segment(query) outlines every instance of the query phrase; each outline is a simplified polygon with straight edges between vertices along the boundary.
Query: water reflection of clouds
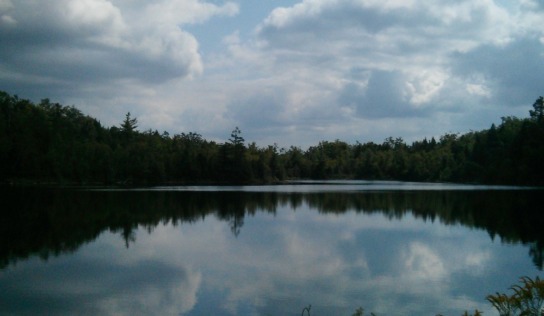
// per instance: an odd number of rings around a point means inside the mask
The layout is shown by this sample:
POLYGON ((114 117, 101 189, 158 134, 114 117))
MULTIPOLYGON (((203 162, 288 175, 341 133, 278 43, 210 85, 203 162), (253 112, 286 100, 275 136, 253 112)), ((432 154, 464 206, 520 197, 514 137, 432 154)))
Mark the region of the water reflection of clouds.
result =
MULTIPOLYGON (((110 247, 111 234, 104 234, 104 244, 101 237, 96 243, 83 248, 74 256, 63 256, 50 259, 46 264, 35 259, 18 265, 2 276, 0 292, 13 309, 14 314, 36 315, 40 314, 55 315, 80 314, 99 315, 178 315, 193 309, 197 301, 195 297, 201 282, 201 275, 183 266, 172 264, 167 260, 156 258, 152 260, 145 258, 133 261, 126 260, 123 256, 112 255, 111 250, 123 255, 123 250, 110 247), (23 301, 15 302, 22 297, 23 301)), ((124 242, 119 241, 119 246, 124 248, 124 242)))
MULTIPOLYGON (((229 294, 229 305, 234 311, 235 301, 240 305, 259 297, 256 307, 260 313, 291 313, 307 302, 324 312, 349 314, 358 306, 388 315, 426 314, 437 312, 457 314, 467 309, 489 309, 483 298, 491 291, 482 288, 478 291, 468 291, 471 295, 465 294, 464 282, 470 283, 474 276, 485 274, 489 264, 500 264, 500 259, 493 256, 489 247, 489 236, 483 231, 469 232, 461 227, 424 224, 409 216, 404 220, 391 222, 380 215, 344 214, 340 216, 334 215, 332 221, 326 221, 316 211, 300 209, 294 219, 292 212, 283 220, 282 214, 278 214, 273 225, 263 215, 247 221, 242 236, 237 242, 243 243, 245 262, 242 275, 221 285, 229 294), (268 249, 283 249, 277 256, 270 255, 268 249), (283 310, 276 305, 279 300, 285 306, 283 310), (259 239, 259 235, 266 236, 266 243, 259 239), (338 306, 344 306, 344 311, 338 311, 338 306), (248 239, 243 238, 244 234, 252 237, 248 239), (267 273, 262 274, 262 266, 267 273)), ((238 248, 238 244, 229 245, 238 248)), ((494 250, 500 248, 495 244, 494 250)))
MULTIPOLYGON (((224 300, 221 304, 226 311, 236 314, 247 305, 251 305, 255 312, 271 311, 288 313, 298 309, 307 301, 317 304, 336 306, 344 302, 347 311, 356 308, 351 305, 355 294, 367 295, 377 290, 389 291, 387 287, 383 287, 375 280, 384 280, 387 271, 377 278, 373 277, 364 246, 357 242, 356 237, 347 239, 338 238, 345 229, 351 230, 350 235, 357 236, 359 228, 354 230, 343 223, 333 225, 316 219, 315 213, 302 211, 296 215, 304 218, 293 221, 292 213, 282 220, 283 214, 279 214, 272 223, 267 215, 257 215, 255 219, 247 219, 243 232, 237 239, 233 239, 226 228, 222 234, 214 234, 213 241, 203 236, 186 236, 188 240, 197 241, 191 245, 185 244, 182 232, 176 232, 180 239, 176 244, 183 248, 186 255, 196 252, 194 258, 201 258, 199 263, 192 262, 202 267, 204 284, 209 292, 213 289, 226 293, 224 300), (220 261, 208 261, 203 251, 212 253, 221 257, 220 261), (274 303, 279 300, 286 306, 284 311, 274 303), (375 284, 370 289, 367 284, 375 284)), ((416 256, 424 254, 438 256, 420 243, 412 247, 414 261, 416 256)), ((426 266, 417 266, 412 262, 411 276, 416 268, 423 274, 426 266)), ((390 286, 399 281, 397 276, 386 285, 390 286)), ((382 254, 381 259, 389 260, 382 254)), ((406 283, 407 288, 412 284, 406 283)))
POLYGON ((521 247, 506 247, 491 242, 487 232, 423 221, 410 215, 392 221, 381 213, 367 214, 351 212, 340 214, 322 214, 304 204, 295 212, 287 206, 278 206, 276 214, 260 213, 245 217, 243 228, 236 238, 232 233, 227 222, 208 215, 203 221, 175 226, 169 223, 155 227, 150 234, 142 227, 135 232, 135 240, 127 250, 119 234, 104 233, 96 241, 81 248, 75 255, 53 258, 45 266, 33 260, 21 263, 2 276, 0 290, 15 297, 24 297, 35 304, 28 307, 30 315, 34 311, 67 312, 79 310, 83 305, 91 314, 112 315, 129 314, 196 315, 209 314, 280 315, 295 314, 310 303, 316 314, 351 314, 359 306, 382 315, 427 315, 439 313, 456 316, 466 309, 486 310, 485 295, 507 287, 520 275, 532 270, 519 264, 527 255, 521 247), (498 271, 504 274, 504 281, 494 275, 498 271))
POLYGON ((444 262, 440 256, 428 246, 420 242, 410 242, 406 253, 402 255, 405 269, 409 276, 419 281, 439 281, 445 279, 447 275, 444 262))
POLYGON ((454 311, 458 312, 467 308, 484 308, 483 297, 451 296, 451 275, 463 269, 471 270, 476 264, 485 264, 489 254, 481 255, 478 248, 482 242, 488 243, 488 238, 484 233, 475 241, 471 237, 460 244, 452 239, 446 243, 426 242, 433 230, 414 231, 413 226, 408 224, 404 233, 392 233, 387 231, 387 225, 378 217, 359 216, 359 221, 364 221, 363 225, 348 225, 342 220, 330 222, 324 221, 314 212, 299 211, 295 214, 305 219, 293 220, 293 214, 276 216, 275 220, 280 222, 269 227, 270 221, 259 216, 254 220, 247 220, 242 234, 238 241, 244 243, 242 248, 249 249, 250 257, 242 255, 248 261, 241 265, 245 271, 236 277, 216 286, 223 286, 228 295, 229 310, 234 311, 235 307, 253 300, 258 311, 292 312, 307 302, 313 302, 315 308, 326 309, 328 305, 336 306, 344 304, 346 311, 354 311, 353 302, 360 302, 362 306, 388 314, 405 314, 454 311), (243 235, 256 236, 260 233, 267 236, 268 248, 258 237, 245 240, 243 235), (267 249, 284 249, 278 256, 272 256, 267 249), (279 301, 288 306, 284 311, 274 303, 279 301), (460 247, 455 255, 448 254, 448 249, 460 247), (462 265, 462 258, 468 258, 470 265, 462 265), (391 306, 405 306, 400 310, 393 310, 391 306), (377 220, 376 226, 370 222, 377 220), (260 272, 264 266, 266 273, 260 272))

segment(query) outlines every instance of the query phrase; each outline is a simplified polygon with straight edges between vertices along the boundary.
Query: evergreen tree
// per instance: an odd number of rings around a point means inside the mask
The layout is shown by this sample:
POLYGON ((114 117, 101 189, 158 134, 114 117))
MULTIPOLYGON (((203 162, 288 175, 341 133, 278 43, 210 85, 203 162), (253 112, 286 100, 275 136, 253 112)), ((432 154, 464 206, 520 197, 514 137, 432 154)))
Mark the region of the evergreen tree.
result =
POLYGON ((130 135, 131 134, 136 130, 137 126, 137 118, 131 118, 131 116, 130 112, 128 112, 125 117, 125 119, 121 125, 121 130, 125 133, 130 135))
POLYGON ((534 103, 533 106, 534 110, 530 110, 530 116, 531 118, 541 124, 544 120, 544 99, 541 95, 534 103))

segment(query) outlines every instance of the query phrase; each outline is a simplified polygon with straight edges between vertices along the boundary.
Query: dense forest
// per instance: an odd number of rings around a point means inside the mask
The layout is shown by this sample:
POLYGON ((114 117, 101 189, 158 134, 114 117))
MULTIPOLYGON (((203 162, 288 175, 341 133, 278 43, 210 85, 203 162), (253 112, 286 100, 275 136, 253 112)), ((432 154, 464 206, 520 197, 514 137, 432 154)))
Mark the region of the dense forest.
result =
POLYGON ((156 130, 138 131, 137 120, 128 113, 118 126, 105 127, 96 119, 84 114, 74 106, 64 106, 46 99, 37 104, 0 91, 0 182, 111 184, 206 183, 267 183, 290 179, 365 179, 456 182, 501 184, 544 185, 544 100, 541 96, 534 102, 528 118, 504 117, 498 126, 492 125, 489 129, 461 134, 446 134, 437 139, 424 139, 408 144, 401 138, 387 138, 382 144, 371 142, 350 144, 339 140, 322 142, 305 150, 299 147, 279 148, 275 145, 260 147, 253 143, 246 144, 240 128, 235 127, 226 143, 205 140, 200 134, 192 132, 171 135, 166 132, 160 133, 156 130))

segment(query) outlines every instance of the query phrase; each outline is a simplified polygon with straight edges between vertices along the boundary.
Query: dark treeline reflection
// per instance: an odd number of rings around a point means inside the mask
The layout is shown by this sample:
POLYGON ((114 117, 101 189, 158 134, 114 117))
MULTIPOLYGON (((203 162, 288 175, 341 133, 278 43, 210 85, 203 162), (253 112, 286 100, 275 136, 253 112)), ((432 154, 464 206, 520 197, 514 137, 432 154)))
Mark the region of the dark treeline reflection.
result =
POLYGON ((159 225, 171 223, 175 226, 200 221, 211 215, 228 223, 234 235, 240 234, 246 216, 260 212, 275 213, 278 207, 298 208, 305 207, 324 213, 342 214, 346 212, 369 213, 380 213, 390 219, 399 219, 408 214, 424 221, 438 221, 446 225, 460 224, 468 227, 486 230, 492 238, 499 237, 501 241, 511 243, 523 243, 529 247, 529 254, 538 268, 542 269, 544 261, 544 215, 541 210, 544 200, 540 191, 517 190, 513 191, 410 191, 364 192, 297 193, 224 191, 210 192, 166 191, 90 191, 61 189, 3 188, 2 218, 0 222, 0 269, 22 259, 37 255, 44 259, 52 255, 75 251, 82 244, 93 241, 104 231, 119 233, 128 247, 135 239, 135 230, 139 227, 144 227, 150 232, 159 225))

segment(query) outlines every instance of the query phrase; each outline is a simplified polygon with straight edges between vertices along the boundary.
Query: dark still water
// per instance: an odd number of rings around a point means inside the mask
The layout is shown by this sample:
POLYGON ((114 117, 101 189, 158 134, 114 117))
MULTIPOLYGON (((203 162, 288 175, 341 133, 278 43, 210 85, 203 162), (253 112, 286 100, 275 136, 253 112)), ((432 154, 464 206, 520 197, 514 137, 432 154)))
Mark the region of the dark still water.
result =
POLYGON ((303 183, 279 186, 245 187, 169 187, 129 190, 103 190, 3 188, 0 229, 0 314, 9 315, 300 315, 303 308, 311 304, 311 315, 352 315, 359 306, 378 315, 460 315, 466 310, 480 309, 487 315, 496 315, 484 298, 489 294, 504 292, 522 276, 542 276, 544 240, 543 191, 529 189, 378 182, 334 182, 317 184, 303 183))

